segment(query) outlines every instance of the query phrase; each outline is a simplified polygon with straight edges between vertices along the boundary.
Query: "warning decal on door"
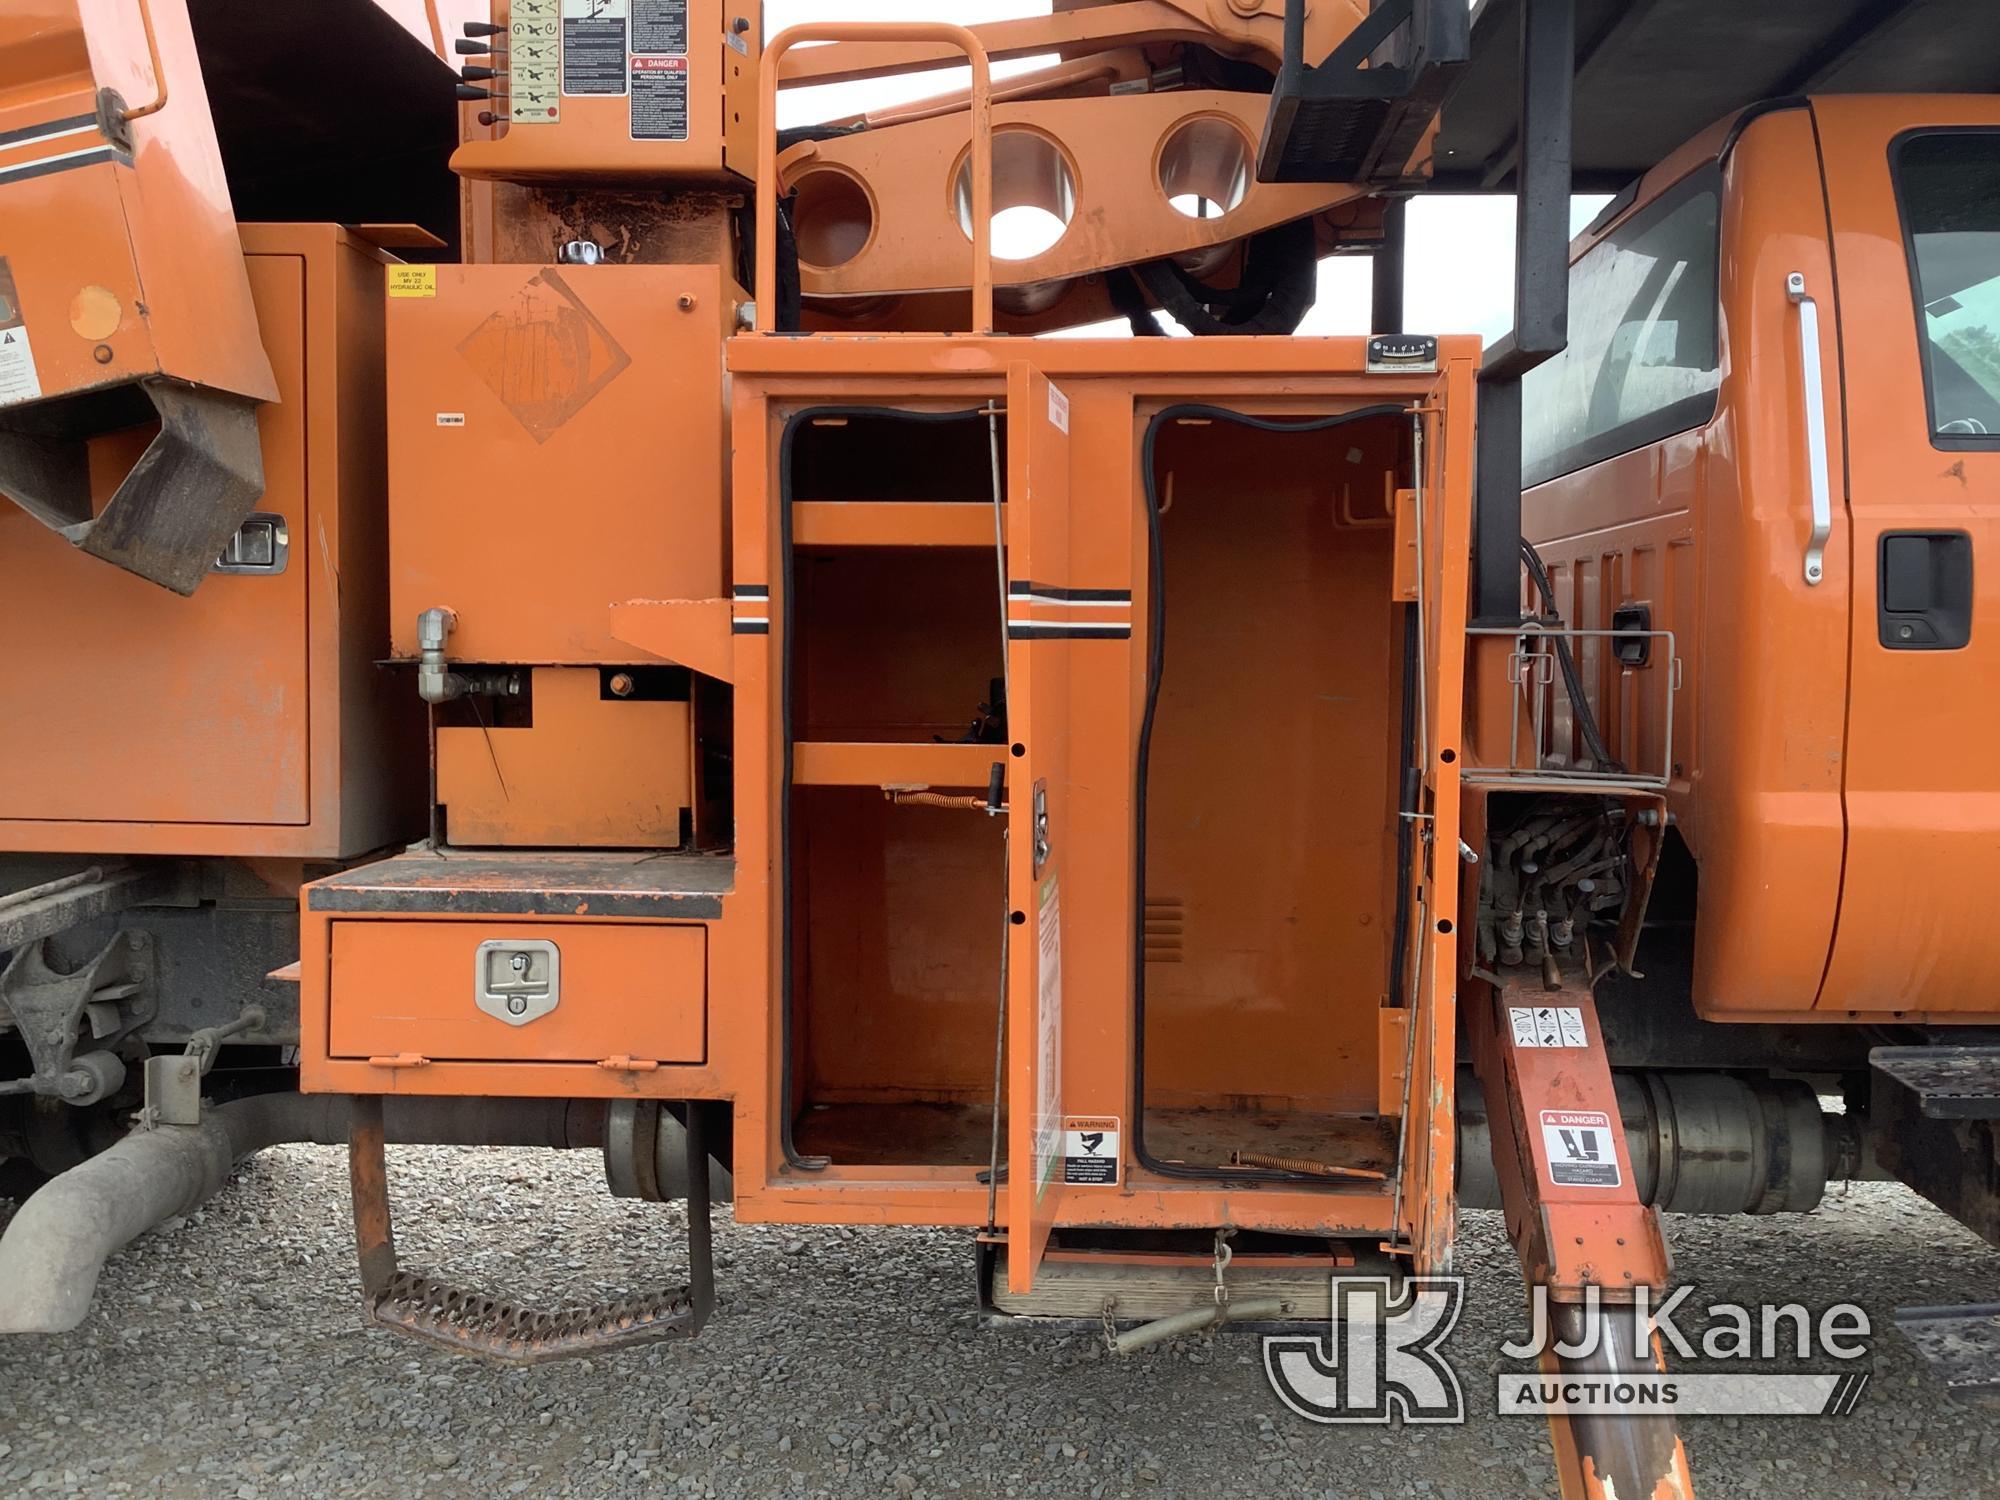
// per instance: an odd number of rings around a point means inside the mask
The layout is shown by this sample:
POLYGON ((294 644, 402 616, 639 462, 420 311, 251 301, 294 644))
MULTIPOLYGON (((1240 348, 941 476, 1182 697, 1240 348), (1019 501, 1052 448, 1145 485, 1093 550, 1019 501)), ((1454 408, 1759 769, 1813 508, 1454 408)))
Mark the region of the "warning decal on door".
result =
POLYGON ((1120 1147, 1119 1121, 1117 1117, 1090 1117, 1070 1116, 1063 1120, 1063 1180, 1066 1185, 1116 1185, 1119 1179, 1120 1147))
POLYGON ((25 323, 25 317, 20 307, 11 270, 6 257, 0 257, 0 405, 40 399, 42 390, 25 323))
POLYGON ((1540 1123, 1551 1182, 1559 1186, 1615 1188, 1622 1184, 1610 1116, 1599 1111, 1544 1110, 1540 1112, 1540 1123))

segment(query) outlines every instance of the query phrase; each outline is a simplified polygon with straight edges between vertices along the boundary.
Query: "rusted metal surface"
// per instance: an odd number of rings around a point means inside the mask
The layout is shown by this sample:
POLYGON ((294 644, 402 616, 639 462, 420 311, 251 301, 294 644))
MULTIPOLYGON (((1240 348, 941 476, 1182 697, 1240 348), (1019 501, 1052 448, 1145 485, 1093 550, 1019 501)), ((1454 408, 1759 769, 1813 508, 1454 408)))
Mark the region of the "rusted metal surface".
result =
POLYGON ((398 1272, 387 1186, 381 1095, 356 1096, 350 1103, 349 1159, 356 1242, 364 1292, 371 1300, 385 1292, 398 1272))
POLYGON ((83 923, 143 903, 167 898, 179 882, 180 869, 172 865, 111 863, 75 871, 0 895, 0 952, 16 949, 83 923))
MULTIPOLYGON (((1555 1449, 1564 1500, 1693 1500, 1692 1482, 1684 1450, 1671 1417, 1582 1412, 1550 1420, 1567 1428, 1556 1435, 1555 1449)), ((1586 1376, 1655 1372, 1664 1367, 1655 1351, 1633 1346, 1633 1322, 1622 1310, 1603 1304, 1594 1309, 1561 1304, 1551 1311, 1562 1340, 1580 1343, 1586 1338, 1586 1320, 1595 1319, 1599 1335, 1590 1355, 1554 1360, 1560 1374, 1586 1376)))

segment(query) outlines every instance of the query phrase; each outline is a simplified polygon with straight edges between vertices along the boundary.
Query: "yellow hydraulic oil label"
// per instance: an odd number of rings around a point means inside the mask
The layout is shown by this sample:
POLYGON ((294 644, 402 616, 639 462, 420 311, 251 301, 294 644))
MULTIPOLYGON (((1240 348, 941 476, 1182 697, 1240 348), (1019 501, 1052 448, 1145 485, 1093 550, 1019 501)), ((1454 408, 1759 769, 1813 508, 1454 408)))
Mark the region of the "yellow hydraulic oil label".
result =
POLYGON ((390 297, 436 297, 436 267, 429 265, 391 265, 387 273, 387 292, 390 297))

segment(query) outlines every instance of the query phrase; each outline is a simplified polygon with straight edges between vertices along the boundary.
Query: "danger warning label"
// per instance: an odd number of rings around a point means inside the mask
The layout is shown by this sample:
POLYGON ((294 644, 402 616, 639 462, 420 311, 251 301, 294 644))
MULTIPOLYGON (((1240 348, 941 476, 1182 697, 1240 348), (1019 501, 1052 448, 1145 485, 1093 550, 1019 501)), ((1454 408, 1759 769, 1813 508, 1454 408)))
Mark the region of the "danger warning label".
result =
POLYGON ((684 140, 688 138, 688 60, 684 57, 633 56, 631 61, 630 133, 633 140, 684 140))
POLYGON ((1072 1117, 1063 1120, 1063 1182, 1067 1185, 1116 1185, 1119 1179, 1120 1147, 1119 1120, 1115 1117, 1072 1117))
POLYGON ((0 257, 0 405, 36 400, 42 396, 42 389, 10 266, 5 257, 0 257))
POLYGON ((1555 1185, 1596 1188, 1616 1188, 1622 1183, 1610 1116, 1598 1111, 1542 1110, 1539 1118, 1550 1179, 1555 1185))

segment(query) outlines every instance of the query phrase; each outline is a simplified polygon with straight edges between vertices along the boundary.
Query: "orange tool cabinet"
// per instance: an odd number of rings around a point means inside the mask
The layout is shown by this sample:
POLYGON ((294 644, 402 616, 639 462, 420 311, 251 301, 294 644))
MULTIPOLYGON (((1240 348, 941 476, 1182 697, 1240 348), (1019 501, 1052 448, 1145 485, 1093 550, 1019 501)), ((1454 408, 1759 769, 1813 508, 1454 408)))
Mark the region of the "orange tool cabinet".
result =
POLYGON ((715 1097, 707 1013, 711 922, 721 917, 736 867, 729 856, 672 851, 607 852, 422 849, 329 876, 302 892, 300 1084, 305 1091, 453 1093, 563 1097, 715 1097))
MULTIPOLYGON (((241 236, 263 342, 277 376, 278 400, 258 409, 267 488, 250 521, 190 598, 98 562, 15 506, 0 504, 0 702, 35 733, 0 736, 0 850, 329 858, 354 855, 422 832, 424 784, 423 716, 409 676, 379 667, 389 648, 385 486, 381 425, 383 252, 337 225, 244 225, 241 236)), ((91 478, 101 503, 151 436, 144 426, 91 440, 91 478)))

